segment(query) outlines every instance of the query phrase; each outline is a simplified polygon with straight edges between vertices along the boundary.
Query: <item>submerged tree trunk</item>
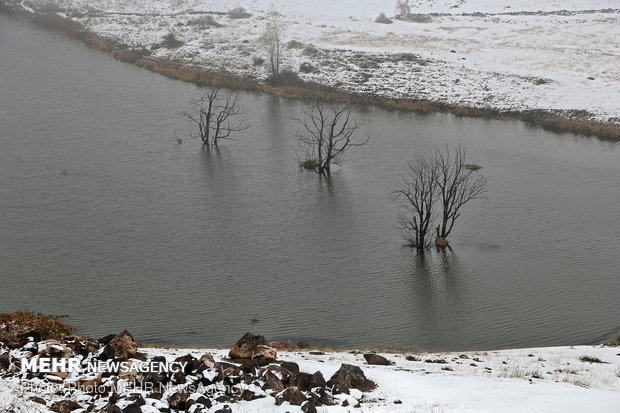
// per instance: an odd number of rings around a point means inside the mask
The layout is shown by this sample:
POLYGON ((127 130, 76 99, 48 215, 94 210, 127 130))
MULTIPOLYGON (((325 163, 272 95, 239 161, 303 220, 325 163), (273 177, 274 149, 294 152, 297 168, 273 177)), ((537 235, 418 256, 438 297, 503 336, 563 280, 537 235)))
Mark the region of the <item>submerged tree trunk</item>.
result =
POLYGON ((296 119, 302 127, 298 132, 297 138, 303 157, 299 162, 301 166, 310 169, 310 165, 320 175, 330 175, 332 164, 340 165, 344 158, 345 152, 351 147, 364 145, 368 139, 358 141, 355 136, 360 124, 355 120, 351 119, 351 105, 337 106, 332 106, 316 101, 311 112, 305 112, 303 117, 296 119))
POLYGON ((438 215, 437 219, 440 223, 435 228, 436 232, 435 245, 441 249, 450 248, 447 238, 460 215, 462 207, 469 201, 480 197, 485 190, 486 178, 480 175, 473 175, 473 171, 466 167, 464 150, 459 147, 453 152, 449 149, 443 151, 437 150, 429 156, 419 156, 416 160, 409 162, 407 170, 399 182, 399 187, 392 193, 400 203, 406 208, 407 213, 400 215, 401 235, 420 252, 427 248, 427 233, 434 218, 438 215))
POLYGON ((444 239, 440 244, 446 241, 452 230, 456 221, 460 217, 462 208, 465 204, 474 199, 480 198, 485 191, 487 179, 481 175, 477 175, 474 170, 467 168, 464 149, 460 146, 451 151, 448 147, 444 150, 436 150, 433 156, 433 162, 438 174, 437 184, 440 198, 441 214, 441 228, 436 237, 444 239))
POLYGON ((414 246, 418 252, 423 252, 430 245, 427 245, 427 235, 428 231, 431 227, 433 207, 436 201, 436 182, 437 176, 435 170, 427 159, 420 157, 414 161, 409 162, 407 172, 400 181, 399 188, 393 192, 393 197, 406 208, 407 213, 401 214, 400 219, 400 227, 402 236, 409 241, 409 244, 414 246))
POLYGON ((205 149, 217 146, 219 141, 223 139, 230 139, 231 134, 245 130, 247 127, 243 118, 244 110, 242 106, 237 103, 237 93, 230 91, 226 91, 219 88, 215 88, 204 94, 201 98, 194 102, 192 109, 180 114, 187 118, 197 126, 198 131, 189 133, 192 138, 199 138, 202 142, 205 149))

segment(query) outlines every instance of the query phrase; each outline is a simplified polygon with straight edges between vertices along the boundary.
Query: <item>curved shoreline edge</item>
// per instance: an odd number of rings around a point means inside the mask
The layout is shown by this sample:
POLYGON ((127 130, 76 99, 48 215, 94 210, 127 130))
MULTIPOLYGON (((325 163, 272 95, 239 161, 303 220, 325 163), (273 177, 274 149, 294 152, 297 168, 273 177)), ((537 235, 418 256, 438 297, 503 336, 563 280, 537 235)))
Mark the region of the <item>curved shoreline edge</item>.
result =
POLYGON ((224 72, 215 72, 173 61, 151 59, 149 50, 130 48, 87 30, 82 24, 52 12, 34 12, 18 7, 13 7, 0 0, 0 12, 19 20, 25 20, 43 28, 80 40, 88 46, 111 54, 117 60, 132 64, 173 79, 192 83, 202 87, 214 86, 269 94, 279 97, 304 100, 311 99, 367 105, 374 105, 385 109, 406 111, 420 114, 449 113, 459 117, 470 117, 506 120, 518 120, 554 133, 570 133, 578 135, 595 137, 603 141, 620 142, 620 124, 594 121, 580 117, 588 114, 573 113, 573 117, 569 117, 550 110, 505 111, 496 109, 463 106, 410 98, 387 98, 343 92, 327 86, 292 78, 276 86, 224 72))

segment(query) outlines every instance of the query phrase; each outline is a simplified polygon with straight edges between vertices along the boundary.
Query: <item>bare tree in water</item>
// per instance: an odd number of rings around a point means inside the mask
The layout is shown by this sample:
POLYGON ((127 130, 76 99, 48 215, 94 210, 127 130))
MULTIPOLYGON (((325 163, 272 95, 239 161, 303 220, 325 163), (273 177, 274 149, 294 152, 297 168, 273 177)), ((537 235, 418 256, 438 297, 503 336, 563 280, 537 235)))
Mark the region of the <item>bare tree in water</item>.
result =
POLYGON ((480 198, 486 190, 487 178, 475 171, 480 168, 466 163, 465 150, 459 146, 451 150, 447 147, 443 149, 436 149, 432 158, 432 162, 437 172, 437 185, 439 192, 439 201, 441 208, 441 223, 437 228, 437 238, 442 242, 446 240, 452 231, 455 223, 461 215, 461 210, 469 201, 480 198))
POLYGON ((480 198, 486 190, 487 179, 476 172, 479 166, 467 164, 464 149, 460 146, 452 150, 447 147, 443 149, 436 149, 430 156, 421 156, 410 162, 405 172, 398 183, 397 189, 393 193, 393 197, 408 211, 400 215, 399 222, 402 235, 411 247, 415 247, 419 251, 423 251, 431 245, 428 235, 429 228, 437 221, 435 245, 442 248, 448 247, 447 237, 451 234, 456 221, 460 218, 463 208, 469 201, 480 198))
POLYGON ((347 150, 352 147, 361 146, 367 143, 368 137, 359 140, 357 136, 361 124, 351 117, 351 105, 335 106, 316 101, 310 112, 304 112, 302 117, 296 119, 301 126, 298 134, 299 150, 301 154, 300 167, 314 170, 320 175, 330 175, 332 165, 341 165, 347 150))
POLYGON ((433 219, 433 214, 437 196, 437 171, 429 158, 419 157, 409 162, 406 171, 401 178, 396 189, 392 195, 407 211, 399 216, 399 222, 402 235, 410 247, 415 248, 421 252, 430 245, 427 235, 433 219))
POLYGON ((236 132, 248 129, 243 116, 245 112, 243 108, 237 101, 238 97, 237 93, 219 88, 214 88, 192 104, 192 108, 188 111, 181 113, 194 124, 195 128, 190 134, 190 137, 200 139, 207 148, 218 145, 219 141, 227 139, 234 139, 230 136, 236 132))

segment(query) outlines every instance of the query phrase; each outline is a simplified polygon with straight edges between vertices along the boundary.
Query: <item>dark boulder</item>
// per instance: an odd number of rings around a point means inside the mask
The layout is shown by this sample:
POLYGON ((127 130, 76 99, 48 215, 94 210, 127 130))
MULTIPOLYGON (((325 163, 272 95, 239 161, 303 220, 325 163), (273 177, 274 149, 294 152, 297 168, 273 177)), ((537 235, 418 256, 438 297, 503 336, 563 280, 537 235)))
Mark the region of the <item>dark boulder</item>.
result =
POLYGON ((187 355, 179 357, 174 360, 176 362, 182 363, 186 363, 184 370, 185 375, 186 374, 191 374, 202 362, 194 357, 190 354, 187 354, 187 355))
POLYGON ((306 401, 306 399, 302 392, 295 386, 288 388, 276 396, 276 405, 281 405, 284 401, 288 402, 292 405, 296 405, 299 406, 306 401))
POLYGON ((143 406, 147 403, 146 402, 142 396, 143 395, 137 394, 133 394, 127 398, 128 400, 133 401, 138 407, 143 406))
POLYGON ((306 392, 311 390, 313 386, 313 375, 306 373, 301 372, 292 377, 292 385, 298 387, 302 391, 306 391, 306 392))
POLYGON ((334 388, 334 393, 348 393, 349 389, 354 388, 364 392, 373 390, 376 386, 374 382, 366 378, 362 370, 357 366, 346 364, 342 364, 340 368, 330 379, 326 385, 334 388))
POLYGON ((158 391, 154 391, 154 392, 149 393, 147 397, 152 399, 161 400, 162 396, 163 398, 163 393, 158 391))
POLYGON ((277 354, 277 349, 268 345, 264 337, 248 332, 237 342, 229 352, 229 357, 233 360, 238 361, 250 359, 254 359, 260 365, 265 365, 275 361, 277 354))
POLYGON ((152 364, 153 363, 166 363, 166 358, 163 356, 156 356, 151 359, 152 364))
POLYGON ((215 363, 213 369, 220 373, 233 374, 237 375, 241 373, 241 369, 240 367, 230 363, 222 362, 218 362, 216 363, 215 363))
POLYGON ((334 399, 332 394, 324 388, 319 388, 316 394, 317 394, 318 398, 318 402, 313 402, 317 405, 321 404, 324 405, 334 405, 335 403, 334 399))
POLYGON ((10 366, 9 353, 4 353, 6 354, 0 354, 0 370, 8 370, 9 366, 10 366))
POLYGON ((83 408, 79 404, 74 401, 68 400, 63 400, 65 401, 61 401, 53 403, 51 407, 51 410, 58 413, 69 413, 75 410, 83 408))
POLYGON ((186 382, 186 377, 184 373, 180 371, 178 371, 172 375, 171 381, 175 384, 185 384, 186 382))
POLYGON ((303 403, 301 407, 302 412, 307 413, 317 413, 317 410, 315 406, 312 402, 308 401, 304 403, 303 403))
POLYGON ((249 374, 254 374, 259 367, 260 367, 260 363, 255 359, 251 359, 243 362, 240 366, 240 368, 244 373, 249 374))
POLYGON ((258 345, 254 350, 252 354, 251 359, 255 361, 260 365, 266 365, 270 363, 275 362, 277 355, 277 349, 266 345, 258 345))
POLYGON ((178 410, 184 410, 186 405, 187 399, 189 398, 190 394, 190 393, 180 391, 182 392, 176 392, 168 398, 168 401, 170 408, 178 410))
POLYGON ((251 332, 247 332, 242 338, 237 341, 237 342, 229 352, 229 357, 232 359, 251 359, 254 353, 258 346, 267 346, 267 341, 263 336, 259 335, 255 335, 251 332))
POLYGON ((280 364, 281 367, 289 371, 290 375, 294 375, 300 372, 299 365, 297 364, 298 363, 285 361, 280 364))
POLYGON ((123 330, 123 331, 114 337, 107 345, 107 347, 110 347, 114 352, 115 357, 120 357, 133 358, 137 355, 138 345, 134 340, 132 336, 127 330, 123 330))
POLYGON ((234 402, 234 399, 233 399, 227 395, 221 395, 215 398, 215 400, 216 402, 221 403, 230 402, 234 402))
POLYGON ((124 408, 123 410, 122 408, 122 413, 141 413, 142 411, 140 407, 136 403, 132 403, 124 408))
POLYGON ((250 401, 256 398, 257 398, 254 392, 248 389, 244 389, 246 390, 243 390, 240 396, 241 399, 246 401, 250 401))
POLYGON ((280 390, 284 389, 284 385, 280 379, 271 371, 267 371, 263 376, 265 383, 262 387, 263 390, 273 389, 274 390, 280 390))
POLYGON ((313 382, 312 387, 322 387, 326 386, 326 382, 323 375, 319 370, 312 375, 313 379, 313 382))
POLYGON ((116 335, 115 334, 111 334, 97 340, 101 345, 105 345, 109 344, 110 341, 116 337, 116 335))
POLYGON ((286 388, 289 383, 291 379, 291 375, 289 371, 277 365, 270 365, 260 369, 258 373, 258 378, 262 378, 268 370, 273 373, 282 381, 286 388))
POLYGON ((109 403, 99 412, 102 413, 123 413, 121 409, 113 403, 109 403))
POLYGON ((31 399, 30 400, 37 403, 44 405, 48 404, 47 403, 44 399, 38 396, 33 396, 29 398, 31 399))
POLYGON ((102 353, 97 357, 101 360, 113 360, 116 356, 114 349, 110 346, 106 345, 103 349, 102 353))
POLYGON ((208 408, 210 408, 212 405, 211 400, 204 396, 201 396, 196 399, 196 403, 200 404, 208 408))
POLYGON ((241 377, 242 371, 240 367, 229 363, 222 362, 218 362, 214 364, 214 369, 218 374, 214 377, 213 381, 222 381, 230 377, 241 377))
POLYGON ((206 364, 207 366, 212 367, 215 363, 215 361, 211 353, 206 353, 200 357, 199 361, 206 364))
POLYGON ((389 365, 391 364, 389 360, 384 357, 377 354, 369 353, 368 354, 364 354, 363 356, 368 364, 373 365, 389 365))

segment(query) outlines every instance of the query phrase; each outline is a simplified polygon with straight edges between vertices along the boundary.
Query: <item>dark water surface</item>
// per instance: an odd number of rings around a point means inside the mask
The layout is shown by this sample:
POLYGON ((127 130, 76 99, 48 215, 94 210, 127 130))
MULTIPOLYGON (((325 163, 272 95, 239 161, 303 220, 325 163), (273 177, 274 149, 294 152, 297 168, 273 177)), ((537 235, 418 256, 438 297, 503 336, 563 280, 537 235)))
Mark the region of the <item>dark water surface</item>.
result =
POLYGON ((176 114, 201 93, 196 87, 120 63, 75 41, 0 16, 0 311, 23 309, 69 315, 66 321, 79 327, 79 333, 98 336, 128 328, 139 341, 203 345, 228 345, 248 329, 276 338, 344 345, 372 345, 453 349, 588 343, 620 329, 620 145, 591 139, 547 133, 515 121, 461 119, 442 114, 419 116, 365 107, 355 108, 372 138, 368 145, 351 151, 342 170, 335 174, 331 186, 296 167, 293 117, 306 108, 299 102, 245 93, 241 96, 251 128, 210 154, 201 150, 198 142, 187 139, 179 145, 170 136, 186 131, 185 121, 176 114), (488 198, 471 204, 452 238, 454 254, 431 253, 422 259, 403 246, 395 225, 399 209, 388 200, 396 176, 409 158, 436 145, 461 143, 489 180, 488 198))

